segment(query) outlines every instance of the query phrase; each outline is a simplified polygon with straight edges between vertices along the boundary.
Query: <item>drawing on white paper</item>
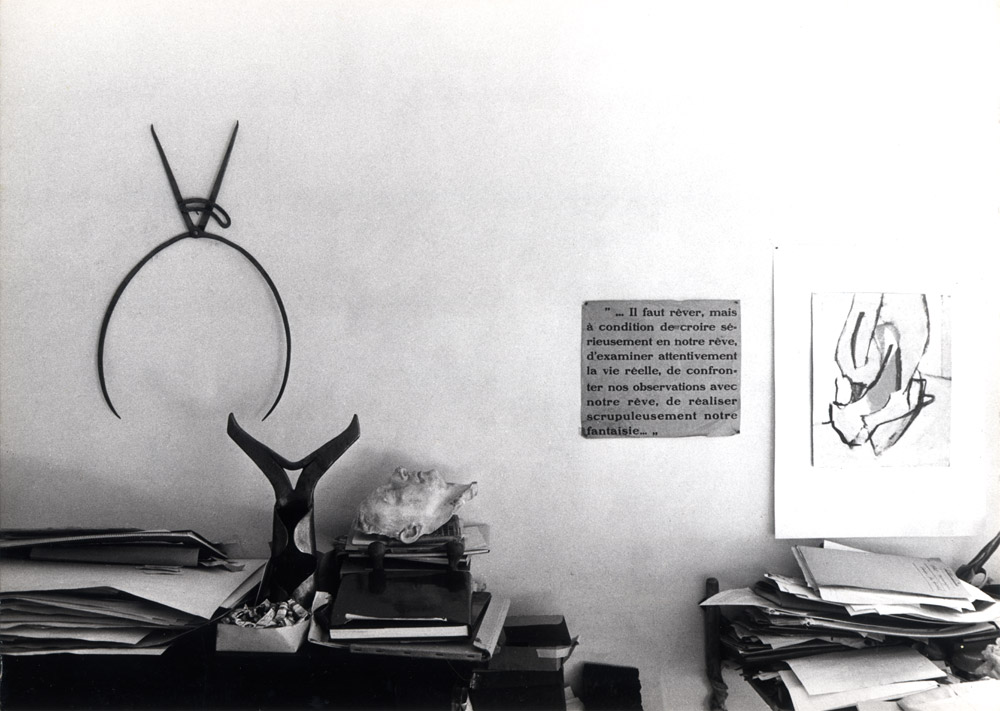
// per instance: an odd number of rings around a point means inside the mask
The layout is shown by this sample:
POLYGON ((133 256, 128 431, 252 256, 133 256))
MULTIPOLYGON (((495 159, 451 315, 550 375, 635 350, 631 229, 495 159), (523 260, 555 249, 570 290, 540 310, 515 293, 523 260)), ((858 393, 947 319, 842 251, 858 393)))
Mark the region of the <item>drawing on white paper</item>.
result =
POLYGON ((950 440, 950 337, 948 297, 915 293, 813 293, 812 298, 813 421, 812 456, 813 466, 841 466, 849 463, 888 466, 948 465, 950 440))

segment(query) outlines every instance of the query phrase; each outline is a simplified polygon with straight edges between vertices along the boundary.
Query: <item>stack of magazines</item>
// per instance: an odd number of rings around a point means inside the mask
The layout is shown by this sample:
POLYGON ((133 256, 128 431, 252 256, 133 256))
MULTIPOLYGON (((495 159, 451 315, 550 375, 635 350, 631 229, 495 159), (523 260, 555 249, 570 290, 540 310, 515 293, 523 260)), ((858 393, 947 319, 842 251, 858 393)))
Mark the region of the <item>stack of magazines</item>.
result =
POLYGON ((342 647, 358 653, 464 660, 485 660, 493 654, 510 602, 479 588, 472 578, 471 558, 489 551, 484 525, 464 525, 459 516, 453 516, 443 527, 409 545, 395 539, 364 534, 354 529, 346 537, 334 542, 339 564, 338 583, 332 593, 318 592, 314 604, 310 641, 327 646, 342 647))
POLYGON ((746 679, 767 699, 778 704, 776 708, 816 711, 848 707, 859 703, 900 699, 943 686, 971 680, 965 670, 950 663, 957 652, 995 641, 1000 633, 1000 603, 982 590, 962 580, 940 560, 872 553, 826 541, 822 547, 794 546, 792 550, 802 577, 769 574, 749 588, 722 591, 701 603, 705 606, 724 606, 727 619, 719 640, 728 657, 739 664, 746 679))
POLYGON ((0 529, 0 654, 83 653, 160 654, 180 636, 219 617, 258 586, 264 574, 265 560, 231 559, 220 547, 191 531, 156 531, 136 529, 0 529))

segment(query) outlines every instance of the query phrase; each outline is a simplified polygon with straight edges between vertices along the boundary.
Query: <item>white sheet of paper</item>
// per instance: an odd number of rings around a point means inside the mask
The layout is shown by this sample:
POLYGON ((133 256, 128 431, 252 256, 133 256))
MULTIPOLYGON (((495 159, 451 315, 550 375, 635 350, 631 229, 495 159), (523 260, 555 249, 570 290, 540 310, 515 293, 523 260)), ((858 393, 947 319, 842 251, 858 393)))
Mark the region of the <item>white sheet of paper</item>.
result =
POLYGON ((851 706, 863 701, 896 699, 901 697, 935 688, 938 684, 933 681, 915 681, 892 684, 864 689, 857 689, 829 694, 815 695, 808 694, 793 672, 783 669, 779 674, 788 691, 794 707, 795 711, 831 711, 851 706))
POLYGON ((983 323, 996 321, 995 279, 989 278, 984 260, 971 260, 959 251, 940 250, 932 254, 908 250, 897 244, 878 249, 867 234, 843 235, 821 246, 815 237, 781 245, 775 250, 773 279, 775 447, 774 466, 775 532, 778 538, 921 536, 974 536, 991 527, 998 488, 995 475, 999 452, 992 429, 982 425, 996 417, 996 388, 982 387, 982 374, 993 373, 1000 358, 1000 331, 982 328, 983 323), (950 294, 953 371, 950 465, 813 467, 812 356, 811 352, 812 294, 864 292, 950 294))
POLYGON ((912 648, 901 647, 883 647, 828 653, 788 660, 786 662, 802 685, 810 695, 830 694, 844 691, 881 686, 894 683, 942 678, 947 675, 929 659, 912 648))
POLYGON ((733 589, 723 590, 700 603, 701 606, 723 606, 727 605, 740 606, 755 606, 765 608, 771 608, 775 607, 774 603, 756 594, 749 588, 737 588, 733 589))

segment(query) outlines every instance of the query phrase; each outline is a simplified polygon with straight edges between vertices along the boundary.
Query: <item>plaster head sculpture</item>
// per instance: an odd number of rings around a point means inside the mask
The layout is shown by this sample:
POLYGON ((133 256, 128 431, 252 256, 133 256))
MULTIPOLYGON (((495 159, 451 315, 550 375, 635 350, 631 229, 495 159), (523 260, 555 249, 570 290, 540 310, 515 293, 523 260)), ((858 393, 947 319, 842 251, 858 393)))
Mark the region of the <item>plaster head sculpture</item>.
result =
POLYGON ((477 483, 457 484, 446 482, 437 470, 413 471, 400 467, 393 472, 388 483, 378 487, 365 498, 359 506, 356 522, 359 529, 365 533, 386 536, 399 539, 404 543, 413 543, 423 535, 431 533, 448 521, 455 512, 467 501, 472 499, 477 493, 477 483))

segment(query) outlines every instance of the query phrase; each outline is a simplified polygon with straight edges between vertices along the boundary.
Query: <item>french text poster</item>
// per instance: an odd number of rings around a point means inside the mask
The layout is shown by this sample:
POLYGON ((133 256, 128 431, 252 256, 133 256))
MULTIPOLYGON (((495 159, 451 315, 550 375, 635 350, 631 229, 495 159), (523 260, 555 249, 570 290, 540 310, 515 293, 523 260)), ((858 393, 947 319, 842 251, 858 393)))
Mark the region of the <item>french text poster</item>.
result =
POLYGON ((581 377, 581 435, 590 438, 613 437, 650 437, 727 436, 740 432, 740 369, 741 355, 740 302, 736 300, 616 300, 584 302, 582 312, 581 377))

